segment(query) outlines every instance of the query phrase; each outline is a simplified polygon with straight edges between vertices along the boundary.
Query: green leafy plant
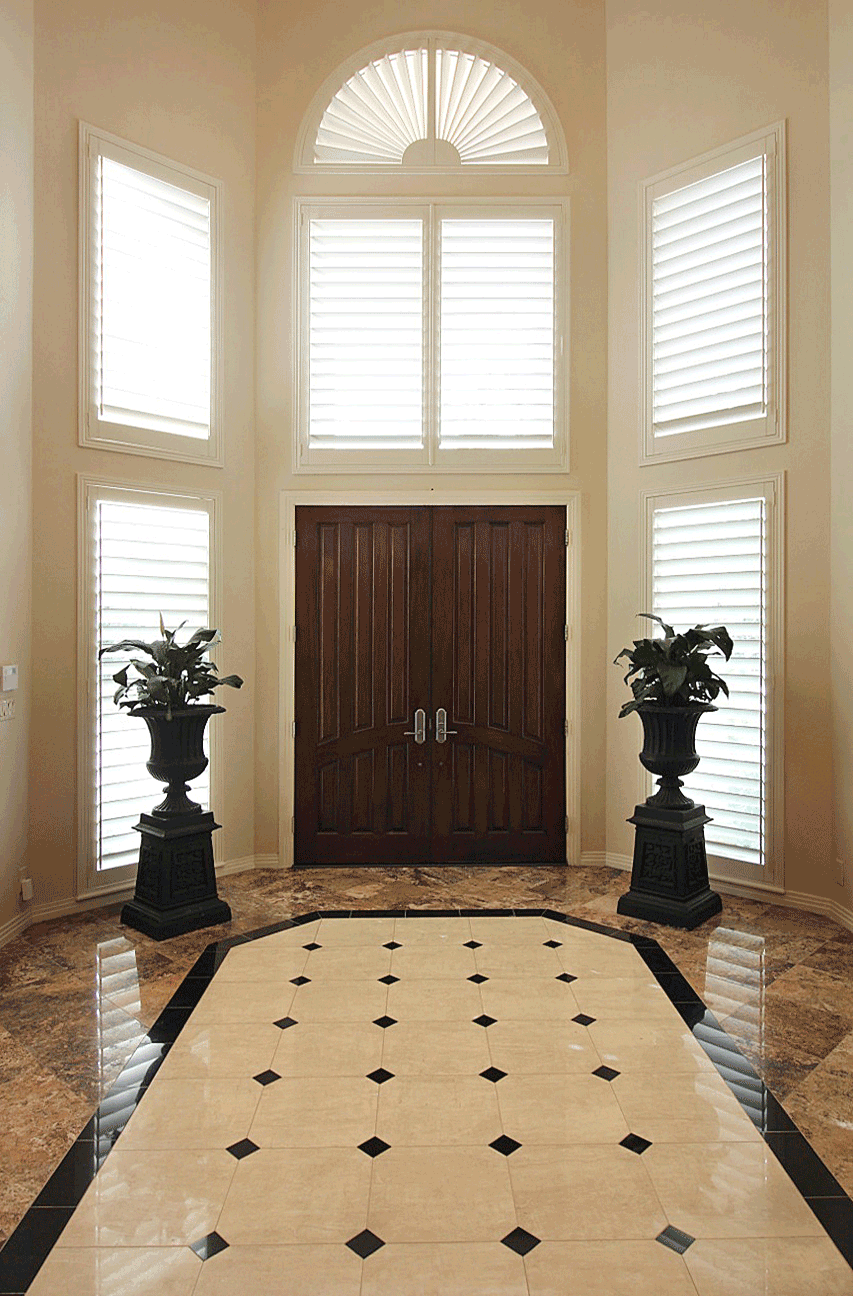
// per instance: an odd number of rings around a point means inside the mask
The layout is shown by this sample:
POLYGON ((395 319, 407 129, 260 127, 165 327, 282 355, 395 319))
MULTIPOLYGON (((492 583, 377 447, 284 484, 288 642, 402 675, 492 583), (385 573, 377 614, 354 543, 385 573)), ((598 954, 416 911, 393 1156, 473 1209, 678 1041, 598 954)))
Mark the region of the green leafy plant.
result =
POLYGON ((194 704, 220 686, 241 687, 244 681, 237 675, 219 677, 214 663, 206 658, 206 653, 221 639, 216 629, 198 628, 182 646, 175 639, 184 622, 173 631, 166 629, 161 613, 160 624, 162 638, 151 643, 130 639, 100 648, 99 659, 106 654, 136 649, 149 655, 151 662, 134 657, 112 677, 119 687, 114 695, 114 702, 133 713, 149 708, 165 711, 169 720, 173 712, 194 704), (132 667, 137 672, 133 678, 128 675, 132 667))
POLYGON ((623 704, 619 714, 620 719, 646 704, 671 707, 684 707, 699 703, 711 703, 721 691, 728 697, 729 690, 724 680, 712 672, 706 659, 716 651, 728 661, 733 650, 733 642, 724 626, 708 627, 700 624, 679 634, 654 614, 637 614, 657 622, 664 630, 664 637, 639 639, 633 642, 633 648, 624 648, 614 660, 614 665, 626 658, 630 666, 624 678, 632 689, 633 699, 623 704))

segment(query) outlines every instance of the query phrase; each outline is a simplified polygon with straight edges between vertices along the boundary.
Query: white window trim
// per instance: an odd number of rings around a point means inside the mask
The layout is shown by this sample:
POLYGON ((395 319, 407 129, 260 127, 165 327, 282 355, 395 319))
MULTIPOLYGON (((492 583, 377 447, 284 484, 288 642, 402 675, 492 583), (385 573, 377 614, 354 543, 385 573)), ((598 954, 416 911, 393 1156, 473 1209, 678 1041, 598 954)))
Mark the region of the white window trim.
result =
MULTIPOLYGON (((775 893, 784 891, 784 796, 785 792, 784 733, 785 661, 784 655, 785 591, 784 543, 785 527, 785 473, 778 472, 761 476, 733 478, 703 489, 684 489, 666 492, 650 490, 642 492, 640 498, 640 533, 644 558, 641 567, 639 611, 651 611, 652 602, 653 516, 656 509, 706 504, 720 501, 764 497, 766 504, 767 576, 767 714, 766 857, 764 867, 715 855, 708 855, 709 874, 712 879, 775 893)), ((639 764, 638 801, 644 801, 654 790, 654 779, 639 764)))
POLYGON ((223 466, 222 409, 222 291, 221 182, 198 171, 81 121, 79 125, 79 314, 78 439, 80 446, 219 467, 223 466), (209 199, 211 251, 211 403, 209 439, 203 440, 99 420, 95 401, 94 306, 94 222, 96 206, 97 159, 100 154, 209 199))
MULTIPOLYGON (((362 199, 299 197, 294 200, 293 251, 294 315, 293 382, 295 397, 293 460, 295 474, 362 473, 506 473, 533 472, 547 474, 569 472, 569 409, 568 392, 569 354, 569 204, 567 199, 484 199, 474 202, 450 198, 362 199), (312 218, 357 219, 360 213, 405 218, 419 216, 425 220, 424 341, 437 337, 438 319, 428 319, 430 266, 437 264, 436 240, 439 220, 443 217, 464 218, 513 216, 547 217, 554 220, 555 316, 554 440, 552 449, 475 450, 437 449, 435 423, 430 431, 431 412, 437 407, 437 365, 432 375, 424 359, 424 446, 421 450, 341 451, 308 449, 308 350, 307 339, 309 274, 308 225, 312 218)), ((433 309, 439 310, 436 293, 433 309)))
POLYGON ((440 175, 503 175, 522 176, 569 173, 565 139, 554 105, 544 90, 517 61, 500 49, 484 41, 452 32, 431 29, 404 33, 372 43, 356 52, 330 74, 316 92, 301 124, 294 153, 293 172, 298 175, 318 174, 361 175, 391 174, 400 176, 417 174, 440 175), (540 116, 549 144, 549 161, 546 165, 512 164, 421 168, 391 164, 315 163, 313 153, 315 140, 323 115, 336 94, 354 74, 372 62, 405 49, 425 46, 432 48, 439 44, 481 57, 509 74, 530 99, 540 116))
MULTIPOLYGON (((96 867, 94 776, 96 766, 95 727, 98 684, 97 653, 100 645, 96 643, 93 610, 94 591, 92 550, 94 504, 102 499, 209 511, 209 612, 210 626, 218 627, 222 601, 221 578, 221 526, 222 497, 220 492, 191 493, 177 492, 167 485, 139 487, 122 480, 77 473, 78 592, 77 701, 77 900, 86 900, 132 889, 135 880, 136 865, 99 872, 96 867)), ((212 811, 222 804, 223 788, 221 725, 210 725, 210 797, 212 811)), ((151 805, 158 799, 158 785, 152 780, 151 805)), ((140 811, 150 809, 150 805, 140 805, 140 811)))
POLYGON ((783 120, 647 179, 640 187, 640 382, 641 392, 640 465, 690 459, 787 441, 787 368, 786 363, 787 311, 786 124, 783 120), (656 438, 653 429, 652 316, 652 203, 659 197, 756 156, 756 145, 760 145, 767 158, 770 269, 768 287, 768 351, 769 375, 767 416, 756 419, 656 438))

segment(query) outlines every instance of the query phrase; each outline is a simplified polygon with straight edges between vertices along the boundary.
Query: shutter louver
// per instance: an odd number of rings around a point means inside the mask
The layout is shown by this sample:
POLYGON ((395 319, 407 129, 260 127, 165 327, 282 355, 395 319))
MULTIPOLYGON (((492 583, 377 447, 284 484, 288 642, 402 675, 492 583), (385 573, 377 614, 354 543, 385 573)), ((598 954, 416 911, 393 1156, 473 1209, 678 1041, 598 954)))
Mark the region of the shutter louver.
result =
POLYGON ((444 448, 551 448, 554 443, 555 332, 554 291, 554 224, 552 220, 522 219, 441 220, 440 240, 440 446, 444 448))
POLYGON ((309 235, 308 354, 309 380, 309 444, 316 449, 420 449, 423 445, 423 354, 424 350, 423 223, 421 219, 311 219, 309 235))
POLYGON ((708 853, 763 866, 765 862, 766 807, 767 623, 766 593, 767 583, 766 502, 762 497, 653 511, 653 612, 678 630, 697 624, 726 625, 735 644, 730 662, 716 655, 710 659, 711 668, 728 683, 730 698, 720 695, 718 711, 704 715, 698 726, 696 748, 701 760, 696 771, 685 778, 685 793, 704 806, 713 821, 704 828, 708 853))
POLYGON ((423 48, 392 54, 369 64, 351 77, 337 93, 323 115, 315 142, 314 159, 316 163, 400 164, 409 145, 427 136, 427 50, 423 48))
MULTIPOLYGON (((181 637, 209 623, 209 515, 207 511, 127 503, 101 498, 95 508, 94 575, 96 644, 100 646, 129 638, 149 642, 160 637, 159 613, 170 630, 187 621, 181 637)), ((99 662, 95 746, 96 868, 100 871, 137 863, 140 837, 133 829, 141 810, 149 810, 162 796, 146 769, 151 744, 146 724, 115 705, 112 698, 117 687, 112 677, 124 661, 117 655, 110 655, 99 662)), ((192 786, 191 797, 206 807, 209 796, 208 769, 192 786)))
POLYGON ((211 417, 211 228, 209 199, 103 156, 99 157, 96 208, 95 364, 98 418, 107 422, 201 439, 209 438, 211 417))
POLYGON ((438 49, 436 55, 436 137, 455 146, 462 164, 547 165, 549 158, 548 142, 540 116, 529 97, 506 72, 480 57, 456 50, 438 49))
POLYGON ((652 200, 652 260, 653 426, 657 438, 766 416, 768 407, 768 272, 769 227, 765 155, 756 157, 652 200))

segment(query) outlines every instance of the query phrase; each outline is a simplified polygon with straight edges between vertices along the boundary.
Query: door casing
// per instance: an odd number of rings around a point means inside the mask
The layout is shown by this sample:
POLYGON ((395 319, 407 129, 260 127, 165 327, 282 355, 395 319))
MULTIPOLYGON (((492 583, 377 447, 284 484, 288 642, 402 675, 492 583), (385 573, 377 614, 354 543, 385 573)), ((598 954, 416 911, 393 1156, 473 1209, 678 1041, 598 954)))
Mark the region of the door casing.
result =
POLYGON ((295 766, 294 722, 296 573, 294 551, 297 506, 369 506, 504 505, 558 505, 566 508, 566 624, 567 628, 566 693, 566 856, 569 863, 580 863, 580 512, 580 491, 571 491, 518 492, 472 488, 457 490, 300 491, 280 493, 279 596, 279 640, 281 652, 279 678, 279 866, 292 868, 294 859, 293 829, 295 766))

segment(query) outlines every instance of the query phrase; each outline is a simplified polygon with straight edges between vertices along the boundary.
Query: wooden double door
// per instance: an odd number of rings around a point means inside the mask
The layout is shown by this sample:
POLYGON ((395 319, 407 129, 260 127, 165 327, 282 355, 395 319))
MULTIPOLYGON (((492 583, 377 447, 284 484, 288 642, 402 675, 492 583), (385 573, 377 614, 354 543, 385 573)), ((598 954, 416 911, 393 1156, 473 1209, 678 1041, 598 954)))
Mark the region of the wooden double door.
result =
POLYGON ((565 511, 558 507, 405 507, 369 508, 298 507, 296 529, 295 862, 303 864, 565 862, 565 511))

